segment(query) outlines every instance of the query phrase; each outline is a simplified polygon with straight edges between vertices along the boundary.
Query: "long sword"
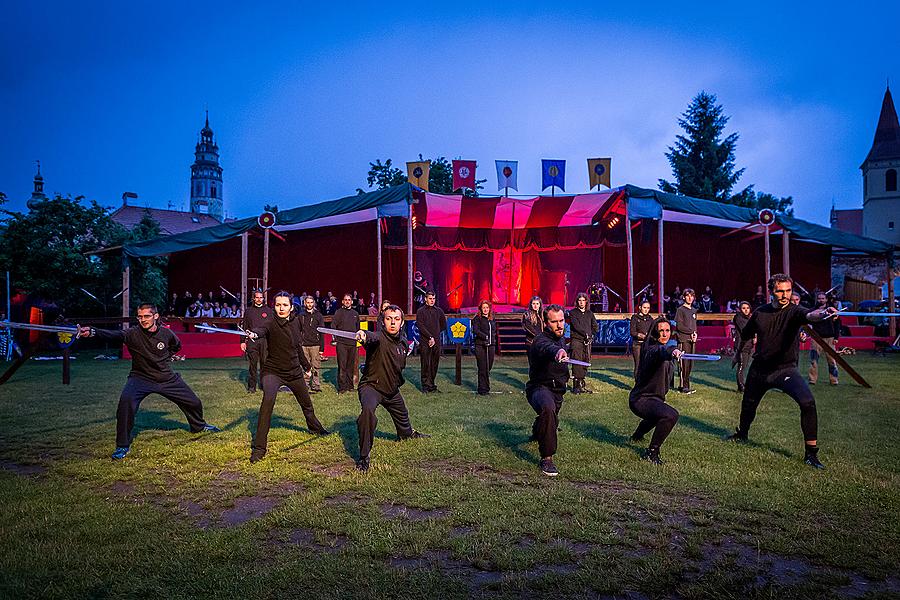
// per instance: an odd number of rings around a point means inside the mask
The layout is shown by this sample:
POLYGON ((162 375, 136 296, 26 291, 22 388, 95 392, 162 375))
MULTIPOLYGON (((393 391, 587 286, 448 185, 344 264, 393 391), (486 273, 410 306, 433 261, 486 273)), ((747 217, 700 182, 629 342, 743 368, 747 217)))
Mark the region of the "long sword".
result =
POLYGON ((79 331, 80 331, 78 327, 66 326, 55 326, 39 324, 24 323, 20 323, 8 321, 0 321, 0 328, 32 330, 38 331, 60 333, 72 333, 78 335, 79 331))
POLYGON ((900 312, 889 313, 877 312, 859 312, 841 311, 834 316, 844 316, 867 317, 900 317, 900 312))
POLYGON ((322 327, 318 327, 317 331, 321 333, 328 334, 338 337, 356 340, 357 332, 352 332, 341 330, 322 327))
POLYGON ((680 357, 680 359, 685 360, 708 361, 717 361, 721 359, 721 355, 707 354, 703 354, 683 353, 680 357))
POLYGON ((203 325, 195 325, 195 328, 210 332, 223 333, 237 335, 249 337, 251 332, 242 329, 238 330, 227 329, 203 325))
POLYGON ((582 361, 570 358, 564 358, 559 362, 588 367, 592 365, 588 362, 582 361))

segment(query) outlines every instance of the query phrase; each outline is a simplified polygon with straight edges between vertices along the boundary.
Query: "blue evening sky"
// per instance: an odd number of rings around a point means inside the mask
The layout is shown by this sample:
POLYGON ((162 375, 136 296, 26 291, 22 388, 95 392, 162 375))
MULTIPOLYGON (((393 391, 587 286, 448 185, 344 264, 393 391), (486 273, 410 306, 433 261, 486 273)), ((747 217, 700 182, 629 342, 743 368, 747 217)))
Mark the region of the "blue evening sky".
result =
POLYGON ((656 187, 657 178, 672 178, 664 153, 679 132, 676 120, 699 90, 715 93, 731 118, 727 132, 738 131, 737 166, 747 168, 741 184, 795 198, 796 216, 825 224, 833 198, 839 208, 862 206, 860 165, 870 147, 888 77, 900 88, 900 3, 546 3, 337 3, 311 7, 261 2, 155 3, 153 10, 122 2, 6 2, 0 43, 0 190, 8 195, 10 208, 21 210, 30 194, 35 160, 40 158, 47 192, 86 196, 108 206, 118 205, 123 191, 139 193, 137 204, 187 209, 193 149, 206 107, 221 150, 226 212, 230 216, 256 215, 267 202, 286 208, 345 196, 364 186, 369 160, 391 158, 400 166, 418 156, 476 159, 490 193, 496 192, 495 159, 519 160, 519 193, 540 194, 540 158, 567 159, 567 192, 587 191, 587 157, 612 156, 612 183, 656 187))

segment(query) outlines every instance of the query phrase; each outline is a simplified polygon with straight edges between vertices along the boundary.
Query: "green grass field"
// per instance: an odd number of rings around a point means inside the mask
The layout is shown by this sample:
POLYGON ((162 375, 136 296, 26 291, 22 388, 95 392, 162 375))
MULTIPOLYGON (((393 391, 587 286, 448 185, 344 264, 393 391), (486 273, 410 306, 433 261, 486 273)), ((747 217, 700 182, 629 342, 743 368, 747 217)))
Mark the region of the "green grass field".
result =
POLYGON ((73 364, 72 386, 61 386, 60 362, 29 362, 0 391, 0 597, 141 598, 429 597, 758 598, 900 598, 900 446, 894 431, 900 423, 899 359, 857 355, 850 360, 875 388, 866 391, 844 375, 840 386, 816 385, 823 473, 803 465, 798 407, 787 397, 774 391, 763 400, 748 446, 721 441, 736 423, 740 401, 727 360, 695 366, 696 395, 668 397, 682 418, 663 449, 662 468, 638 460, 640 448, 627 440, 637 421, 627 408, 632 362, 623 358, 595 359, 589 386, 593 395, 568 396, 562 410, 557 479, 543 477, 537 469, 537 444, 528 441, 533 414, 522 393, 527 367, 523 358, 499 359, 493 370, 491 397, 474 395, 474 364, 466 358, 462 388, 452 385, 453 358, 444 357, 438 383, 444 394, 424 396, 419 390, 418 359, 411 362, 404 391, 414 427, 434 437, 397 443, 389 416, 381 409, 370 474, 355 473, 357 396, 334 393, 334 359, 325 364, 326 391, 313 397, 319 418, 334 434, 320 438, 307 433, 300 409, 287 393, 278 395, 267 459, 251 466, 249 448, 261 394, 245 395, 243 360, 189 360, 175 366, 203 400, 207 420, 225 429, 222 433, 191 435, 178 408, 155 395, 141 405, 131 455, 113 463, 115 406, 129 368, 128 361, 100 362, 83 352, 73 364))

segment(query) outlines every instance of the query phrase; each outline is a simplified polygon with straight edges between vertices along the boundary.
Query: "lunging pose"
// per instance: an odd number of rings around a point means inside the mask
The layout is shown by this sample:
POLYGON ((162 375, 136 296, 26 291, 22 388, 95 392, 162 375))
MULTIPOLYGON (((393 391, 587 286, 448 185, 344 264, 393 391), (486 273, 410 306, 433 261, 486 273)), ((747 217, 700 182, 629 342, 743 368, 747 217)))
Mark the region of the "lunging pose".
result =
POLYGON ((801 427, 805 443, 805 463, 820 470, 825 466, 818 460, 817 431, 817 412, 814 398, 807 383, 797 369, 799 349, 798 344, 799 330, 803 325, 834 317, 838 311, 833 307, 824 307, 812 311, 791 302, 793 280, 785 274, 776 274, 769 279, 768 286, 774 297, 773 301, 756 309, 746 326, 741 331, 742 339, 747 340, 756 335, 757 341, 756 348, 747 378, 742 402, 739 426, 734 434, 726 438, 733 441, 746 441, 760 401, 767 391, 777 387, 799 404, 801 427))
POLYGON ((259 462, 267 453, 267 439, 277 393, 282 385, 287 386, 294 395, 301 407, 309 430, 317 435, 325 435, 329 433, 317 419, 303 375, 311 369, 302 349, 300 324, 293 314, 293 296, 288 292, 277 292, 274 298, 274 318, 262 326, 250 331, 250 338, 265 338, 267 342, 267 357, 263 365, 261 381, 263 396, 259 412, 256 434, 251 453, 250 462, 259 462))
POLYGON ((118 404, 117 421, 116 448, 112 455, 113 460, 123 459, 130 450, 132 432, 136 413, 140 404, 148 395, 156 393, 173 402, 181 409, 188 421, 192 433, 221 431, 204 421, 202 402, 179 375, 172 370, 171 359, 182 347, 178 337, 168 329, 158 326, 159 315, 155 304, 143 303, 137 309, 138 326, 122 330, 109 330, 84 327, 80 329, 80 337, 94 337, 115 342, 124 343, 132 357, 132 367, 118 404))

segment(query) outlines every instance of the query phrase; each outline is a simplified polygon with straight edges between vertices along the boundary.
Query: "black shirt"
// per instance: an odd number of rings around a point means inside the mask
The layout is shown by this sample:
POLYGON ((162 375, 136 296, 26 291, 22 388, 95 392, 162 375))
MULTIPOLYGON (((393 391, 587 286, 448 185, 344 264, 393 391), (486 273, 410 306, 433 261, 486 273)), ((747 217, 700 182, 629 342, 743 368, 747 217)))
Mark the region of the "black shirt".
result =
MULTIPOLYGON (((273 318, 274 314, 271 308, 264 304, 259 307, 252 305, 246 308, 243 317, 242 329, 250 330, 262 327, 273 318)), ((246 337, 241 340, 250 343, 261 343, 262 340, 253 341, 246 337)))
POLYGON ((565 343, 562 337, 557 338, 549 330, 545 329, 535 337, 533 343, 528 347, 529 379, 526 385, 526 392, 542 386, 546 387, 555 393, 564 394, 566 390, 566 384, 569 378, 568 364, 556 362, 556 356, 560 350, 565 350, 565 343))
POLYGON ((798 337, 800 327, 808 323, 807 315, 810 311, 802 306, 790 304, 783 308, 776 308, 770 302, 756 309, 747 324, 741 331, 741 335, 744 340, 752 339, 753 335, 757 336, 756 350, 753 356, 753 368, 775 371, 780 369, 797 367, 799 350, 798 337))
POLYGON ((319 346, 319 351, 324 353, 324 337, 321 333, 317 331, 317 327, 324 327, 324 318, 318 310, 309 311, 303 308, 298 318, 300 322, 300 342, 302 346, 319 346))
MULTIPOLYGON (((839 339, 841 330, 839 318, 829 318, 811 324, 811 328, 823 338, 832 338, 839 339)), ((825 308, 823 306, 816 308, 825 308)))
POLYGON ((437 347, 441 344, 441 334, 446 328, 447 323, 444 311, 438 306, 426 306, 420 307, 416 313, 416 323, 419 330, 421 343, 427 344, 428 340, 433 338, 437 347))
POLYGON ((541 314, 537 313, 530 309, 528 309, 523 315, 522 322, 522 326, 524 330, 526 339, 526 344, 531 344, 539 333, 540 334, 543 329, 543 319, 541 314), (532 316, 534 316, 536 320, 532 321, 532 316))
POLYGON ((405 382, 401 371, 405 368, 408 349, 406 338, 399 333, 393 336, 382 331, 366 332, 366 340, 363 344, 366 352, 365 368, 359 386, 369 385, 379 392, 386 395, 394 395, 405 382))
POLYGON ((633 340, 632 344, 640 344, 644 342, 649 334, 652 325, 655 319, 651 314, 644 315, 636 312, 631 318, 630 323, 630 333, 633 340), (644 337, 639 337, 638 334, 643 334, 644 337))
POLYGON ((635 384, 628 399, 633 400, 641 396, 652 396, 664 399, 669 387, 669 383, 672 379, 673 367, 672 363, 674 346, 664 346, 656 342, 651 342, 643 346, 635 384))
POLYGON ((732 321, 735 328, 734 337, 734 348, 737 353, 746 352, 752 349, 753 341, 752 336, 748 339, 743 339, 741 332, 746 326, 750 319, 750 316, 746 316, 742 313, 738 312, 734 317, 732 321))
POLYGON ((295 379, 303 376, 303 371, 308 371, 311 367, 300 347, 300 324, 297 318, 284 319, 276 316, 261 327, 253 329, 254 333, 267 339, 267 355, 261 371, 275 374, 284 378, 295 379))
POLYGON ((570 331, 572 340, 591 341, 598 330, 598 325, 596 319, 590 310, 583 310, 576 308, 569 311, 570 323, 570 331))
POLYGON ((675 310, 676 332, 676 336, 677 340, 683 342, 690 341, 691 334, 697 331, 697 321, 696 317, 698 310, 693 306, 689 307, 683 304, 675 310))
POLYGON ((132 356, 132 367, 128 377, 134 376, 154 382, 163 383, 171 381, 176 375, 171 366, 171 357, 181 349, 181 343, 175 334, 166 328, 158 326, 155 332, 150 332, 139 326, 134 326, 124 330, 93 329, 94 334, 99 338, 117 342, 123 342, 132 356))
MULTIPOLYGON (((359 329, 359 313, 352 309, 347 309, 342 306, 334 312, 331 323, 333 328, 344 331, 356 333, 359 329)), ((356 346, 356 340, 345 338, 335 336, 336 343, 343 346, 356 346)))
POLYGON ((497 346, 497 331, 495 322, 491 319, 479 314, 472 319, 472 329, 475 340, 475 345, 484 346, 497 346))

